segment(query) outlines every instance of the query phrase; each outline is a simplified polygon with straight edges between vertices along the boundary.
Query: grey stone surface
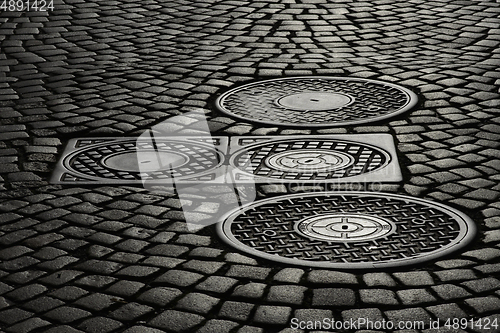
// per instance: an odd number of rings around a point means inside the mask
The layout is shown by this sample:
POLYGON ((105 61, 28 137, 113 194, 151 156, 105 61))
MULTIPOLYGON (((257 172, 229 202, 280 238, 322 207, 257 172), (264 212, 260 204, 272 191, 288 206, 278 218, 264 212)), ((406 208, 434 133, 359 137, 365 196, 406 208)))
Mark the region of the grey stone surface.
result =
POLYGON ((254 317, 254 321, 261 324, 272 325, 284 325, 288 323, 288 319, 292 311, 291 307, 277 306, 272 306, 262 305, 257 308, 254 317))
POLYGON ((148 320, 148 324, 154 327, 166 330, 170 330, 175 332, 179 332, 192 329, 192 328, 201 323, 204 319, 202 316, 194 314, 172 310, 166 310, 161 313, 149 321, 148 320))
POLYGON ((256 305, 250 303, 240 302, 226 301, 221 307, 218 315, 222 318, 226 318, 238 321, 245 322, 249 318, 250 314, 256 305))
POLYGON ((326 306, 347 307, 354 306, 356 299, 355 293, 352 289, 344 288, 321 288, 313 290, 312 306, 326 306))
MULTIPOLYGON (((499 311, 500 199, 499 175, 500 141, 498 50, 499 4, 494 1, 331 2, 326 0, 233 2, 103 2, 70 0, 55 3, 53 12, 1 10, 0 19, 0 330, 7 332, 210 332, 290 332, 290 318, 314 319, 364 316, 394 320, 423 320, 452 317, 494 318, 499 311), (395 267, 392 271, 343 272, 283 265, 245 255, 220 243, 212 226, 194 233, 186 228, 181 202, 175 193, 152 193, 138 186, 61 186, 47 183, 69 138, 106 136, 135 137, 157 124, 178 134, 196 134, 197 120, 184 115, 195 109, 203 110, 214 135, 262 135, 388 133, 393 134, 404 176, 402 184, 380 187, 384 191, 434 200, 466 212, 480 228, 473 246, 429 263, 410 268, 395 267), (321 129, 258 126, 216 113, 212 104, 216 97, 232 86, 254 80, 294 75, 324 75, 378 79, 402 85, 418 93, 420 103, 408 113, 373 124, 321 129), (164 123, 178 115, 176 122, 164 123)), ((321 183, 305 187, 271 184, 257 187, 257 199, 298 191, 324 191, 321 183)), ((477 327, 466 332, 487 332, 477 327)))

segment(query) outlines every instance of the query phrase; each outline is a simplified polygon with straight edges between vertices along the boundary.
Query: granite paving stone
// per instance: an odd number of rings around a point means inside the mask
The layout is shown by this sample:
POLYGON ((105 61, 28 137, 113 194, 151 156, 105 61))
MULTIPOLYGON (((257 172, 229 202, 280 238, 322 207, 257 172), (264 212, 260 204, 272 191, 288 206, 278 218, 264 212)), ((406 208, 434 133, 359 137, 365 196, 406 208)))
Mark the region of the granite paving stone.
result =
POLYGON ((209 276, 209 277, 194 287, 199 290, 208 291, 218 293, 225 293, 231 289, 238 281, 232 278, 221 276, 209 276))
POLYGON ((308 282, 315 284, 356 284, 358 283, 355 275, 348 273, 332 271, 320 270, 313 270, 308 275, 308 282))
POLYGON ((387 318, 395 323, 400 322, 413 322, 418 321, 422 322, 427 323, 431 320, 431 316, 425 309, 421 308, 407 308, 399 310, 394 310, 384 311, 387 318))
POLYGON ((232 295, 237 297, 241 297, 253 299, 258 299, 262 298, 264 293, 267 286, 266 284, 260 283, 248 283, 243 285, 239 285, 235 287, 233 292, 232 295))
POLYGON ((29 319, 9 327, 9 332, 28 332, 33 331, 40 330, 44 327, 51 325, 51 323, 45 320, 43 320, 39 318, 29 318, 29 319))
POLYGON ((202 314, 206 314, 214 307, 219 303, 219 299, 203 294, 194 292, 190 293, 181 299, 176 303, 175 308, 186 310, 202 314))
POLYGON ((406 286, 427 286, 435 284, 434 280, 428 272, 422 271, 420 272, 412 272, 394 273, 393 276, 406 286))
POLYGON ((77 327, 86 332, 98 333, 99 332, 111 332, 124 325, 118 321, 109 318, 98 316, 99 317, 94 317, 86 320, 81 323, 77 327))
POLYGON ((80 319, 89 317, 93 314, 90 312, 73 307, 66 306, 62 306, 48 312, 44 314, 44 317, 53 320, 58 321, 65 324, 71 323, 80 319))
POLYGON ((356 297, 355 293, 352 289, 344 288, 321 288, 313 290, 312 306, 324 306, 345 307, 354 306, 356 301, 356 297))
POLYGON ((223 303, 219 311, 218 316, 221 318, 226 318, 231 319, 236 321, 245 322, 249 318, 252 311, 256 306, 252 303, 228 301, 223 303))
POLYGON ((141 325, 136 325, 134 326, 129 328, 124 331, 124 332, 129 333, 142 333, 140 332, 149 333, 163 333, 164 331, 157 329, 141 325))
POLYGON ((257 267, 241 265, 232 265, 226 274, 230 277, 241 278, 246 278, 259 280, 263 280, 267 277, 271 270, 272 269, 261 267, 257 267))
POLYGON ((117 298, 106 294, 98 293, 92 293, 91 295, 78 299, 74 304, 89 310, 94 311, 99 311, 108 308, 116 302, 117 298))
POLYGON ((408 289, 402 290, 397 292, 397 295, 404 305, 412 305, 430 303, 437 301, 437 299, 428 291, 424 289, 408 289))
POLYGON ((376 273, 368 273, 363 275, 363 279, 366 285, 372 287, 380 286, 384 286, 389 287, 396 286, 396 282, 394 280, 389 274, 385 273, 378 272, 376 273))
POLYGON ((284 325, 288 322, 288 318, 291 314, 292 310, 290 307, 278 306, 272 306, 262 305, 257 308, 254 317, 254 321, 258 323, 269 325, 284 325))
POLYGON ((267 301, 273 303, 281 303, 294 304, 298 305, 302 303, 304 298, 304 294, 307 290, 306 287, 290 285, 281 285, 277 286, 271 286, 267 295, 267 301))
POLYGON ((433 314, 437 318, 441 321, 445 323, 449 319, 453 320, 455 318, 467 318, 467 313, 462 310, 457 304, 454 303, 450 304, 442 304, 440 305, 427 307, 426 310, 433 314))
POLYGON ((278 272, 274 275, 273 279, 280 282, 299 283, 301 279, 304 274, 304 270, 296 268, 284 268, 278 272))
POLYGON ((148 303, 149 304, 153 304, 161 306, 165 306, 172 301, 182 295, 182 292, 178 289, 166 287, 155 287, 157 288, 152 288, 138 295, 137 300, 148 303))
POLYGON ((360 296, 362 302, 368 304, 376 304, 383 305, 381 304, 390 305, 395 305, 400 304, 398 300, 395 293, 391 290, 381 289, 363 289, 359 290, 360 296))
POLYGON ((472 308, 478 313, 483 313, 487 312, 498 311, 500 308, 500 299, 494 296, 486 296, 484 297, 480 297, 470 298, 465 300, 465 303, 472 308))
POLYGON ((198 330, 195 332, 200 333, 206 333, 215 332, 228 333, 238 326, 238 324, 234 322, 226 320, 214 319, 210 319, 212 320, 208 320, 206 324, 198 330))
POLYGON ((154 308, 134 302, 132 302, 124 305, 114 311, 110 313, 110 317, 114 319, 122 322, 133 321, 137 320, 137 318, 142 317, 154 310, 154 308))
POLYGON ((178 310, 166 310, 160 314, 149 321, 147 323, 152 326, 158 328, 171 331, 178 332, 189 330, 203 322, 204 318, 200 315, 177 311, 178 310))
POLYGON ((9 309, 1 311, 0 312, 0 322, 1 322, 5 325, 11 325, 19 322, 29 318, 33 316, 33 313, 17 308, 12 308, 14 309, 9 309))

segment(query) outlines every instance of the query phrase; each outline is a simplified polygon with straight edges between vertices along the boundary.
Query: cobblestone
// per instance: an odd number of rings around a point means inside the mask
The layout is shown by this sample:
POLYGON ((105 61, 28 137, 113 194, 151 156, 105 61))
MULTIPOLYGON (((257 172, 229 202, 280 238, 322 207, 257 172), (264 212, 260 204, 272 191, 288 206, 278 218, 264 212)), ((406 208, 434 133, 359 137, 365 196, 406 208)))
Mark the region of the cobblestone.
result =
POLYGON ((396 295, 393 291, 384 289, 360 289, 360 296, 363 303, 370 304, 375 304, 382 305, 380 304, 389 305, 395 305, 400 304, 396 297, 396 295))
POLYGON ((64 324, 71 323, 80 319, 85 318, 91 316, 91 313, 74 307, 62 306, 48 312, 44 316, 44 317, 64 323, 64 324))
POLYGON ((322 288, 318 289, 314 289, 313 292, 312 306, 332 306, 341 307, 354 306, 356 299, 354 291, 350 289, 344 288, 322 288))
POLYGON ((355 275, 348 273, 339 272, 331 271, 317 270, 309 273, 308 277, 308 281, 315 284, 356 284, 358 283, 355 275))
POLYGON ((233 296, 257 299, 262 298, 266 285, 261 283, 249 283, 244 285, 240 285, 235 288, 233 292, 233 296))
POLYGON ((179 289, 164 287, 156 287, 158 288, 153 288, 146 291, 138 296, 137 299, 144 302, 161 306, 165 306, 181 295, 183 294, 179 289))
POLYGON ((196 286, 195 288, 199 290, 208 291, 218 293, 225 293, 229 291, 237 282, 237 280, 232 278, 220 276, 209 276, 208 278, 196 286))
POLYGON ((408 305, 412 305, 430 303, 437 301, 435 297, 426 290, 424 289, 409 289, 405 290, 399 291, 396 293, 401 300, 403 304, 408 305))
POLYGON ((294 304, 298 305, 302 303, 304 296, 305 291, 306 292, 307 288, 305 287, 289 285, 282 285, 278 286, 271 286, 271 287, 267 296, 267 301, 275 303, 281 303, 294 304))
POLYGON ((201 328, 196 332, 199 333, 206 333, 215 332, 228 333, 233 329, 238 326, 238 324, 230 321, 224 320, 215 319, 211 319, 201 328))
POLYGON ((285 325, 288 321, 288 319, 292 311, 291 307, 271 306, 261 305, 256 310, 254 318, 255 322, 264 324, 269 325, 285 325))
POLYGON ((201 323, 204 319, 203 317, 195 314, 187 313, 174 310, 166 310, 148 322, 151 326, 166 330, 170 330, 175 332, 179 332, 188 330, 201 323))
POLYGON ((472 298, 465 300, 465 303, 472 308, 478 313, 483 313, 492 311, 496 311, 500 310, 500 299, 496 297, 492 296, 489 296, 485 297, 480 297, 472 298))
POLYGON ((223 303, 218 315, 222 318, 226 318, 238 321, 245 322, 249 318, 251 313, 255 306, 256 305, 249 303, 228 301, 223 303))

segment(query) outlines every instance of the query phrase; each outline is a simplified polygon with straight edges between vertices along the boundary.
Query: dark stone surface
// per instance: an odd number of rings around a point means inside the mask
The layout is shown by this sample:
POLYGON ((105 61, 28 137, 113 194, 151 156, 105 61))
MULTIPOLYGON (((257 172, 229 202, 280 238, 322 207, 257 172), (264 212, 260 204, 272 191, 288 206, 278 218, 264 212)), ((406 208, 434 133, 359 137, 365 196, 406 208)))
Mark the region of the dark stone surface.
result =
MULTIPOLYGON (((335 2, 323 0, 287 1, 185 1, 113 2, 69 0, 55 3, 53 12, 1 10, 0 14, 0 331, 17 332, 216 332, 291 332, 290 323, 294 316, 302 320, 343 319, 365 316, 377 320, 427 320, 454 317, 497 318, 500 307, 499 262, 500 254, 500 181, 499 52, 499 4, 494 1, 335 2), (220 243, 212 226, 192 233, 185 226, 181 200, 174 194, 157 194, 135 186, 65 186, 47 183, 66 142, 73 137, 138 136, 153 126, 196 109, 202 110, 214 135, 262 135, 388 133, 393 134, 404 176, 401 186, 383 186, 381 190, 434 200, 466 212, 480 228, 478 238, 468 249, 424 265, 387 271, 339 272, 331 270, 290 267, 245 255, 220 243), (419 105, 407 113, 372 125, 319 129, 258 126, 221 115, 211 105, 215 97, 233 85, 253 80, 296 75, 326 75, 375 79, 402 85, 419 94, 419 105)), ((258 199, 295 191, 318 190, 321 186, 300 189, 273 184, 257 187, 258 199)), ((165 127, 183 134, 191 120, 186 117, 165 127)), ((434 332, 429 328, 405 332, 434 332)), ((488 332, 477 328, 465 332, 488 332)))

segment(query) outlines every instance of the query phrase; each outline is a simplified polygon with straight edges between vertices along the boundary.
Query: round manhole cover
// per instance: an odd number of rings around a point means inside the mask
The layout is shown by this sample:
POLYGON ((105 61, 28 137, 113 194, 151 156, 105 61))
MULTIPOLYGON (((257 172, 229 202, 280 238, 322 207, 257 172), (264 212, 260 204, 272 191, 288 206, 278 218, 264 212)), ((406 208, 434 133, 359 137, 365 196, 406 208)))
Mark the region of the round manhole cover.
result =
POLYGON ((262 200, 245 206, 228 214, 218 228, 219 235, 230 245, 250 254, 282 263, 314 267, 345 269, 358 269, 392 267, 419 263, 441 257, 459 249, 466 245, 474 238, 476 230, 474 222, 464 214, 448 206, 422 199, 393 194, 361 192, 322 192, 288 195, 262 200))
POLYGON ((391 160, 390 154, 381 148, 358 142, 334 139, 317 140, 317 138, 284 139, 271 142, 262 142, 247 146, 242 152, 235 154, 231 157, 231 165, 254 176, 262 177, 279 180, 318 181, 358 176, 379 170, 386 166, 391 160))
POLYGON ((247 121, 273 125, 308 127, 324 127, 353 125, 382 120, 397 115, 410 109, 417 103, 417 96, 408 89, 391 83, 359 78, 311 76, 313 77, 295 77, 265 80, 244 85, 230 90, 220 96, 216 101, 216 107, 221 111, 227 114, 247 121))
POLYGON ((139 180, 143 179, 154 180, 161 180, 175 177, 180 179, 212 170, 224 163, 222 154, 209 145, 179 140, 167 139, 155 140, 155 141, 131 139, 93 145, 79 149, 67 156, 63 162, 65 167, 70 171, 88 177, 102 179, 139 180))

